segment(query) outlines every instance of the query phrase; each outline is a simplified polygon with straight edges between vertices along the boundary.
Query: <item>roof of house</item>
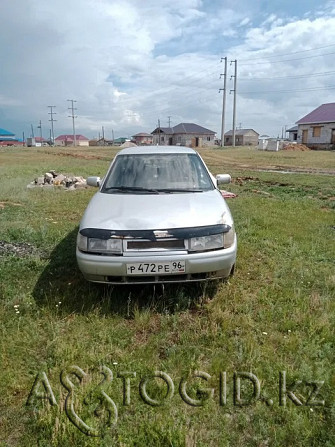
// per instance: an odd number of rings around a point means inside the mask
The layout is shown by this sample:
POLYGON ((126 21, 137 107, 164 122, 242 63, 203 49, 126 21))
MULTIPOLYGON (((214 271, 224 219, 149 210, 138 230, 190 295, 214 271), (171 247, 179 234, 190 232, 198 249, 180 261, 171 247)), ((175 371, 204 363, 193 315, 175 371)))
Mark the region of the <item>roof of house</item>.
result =
POLYGON ((213 131, 196 124, 192 123, 181 123, 177 125, 171 128, 172 127, 164 127, 156 128, 152 133, 152 134, 157 133, 159 128, 161 133, 170 134, 200 134, 198 135, 204 134, 208 135, 209 134, 213 134, 217 133, 213 131))
POLYGON ((15 136, 15 134, 2 128, 0 128, 0 136, 15 136))
POLYGON ((298 126, 295 126, 291 127, 292 128, 286 130, 286 132, 297 132, 298 130, 298 126))
MULTIPOLYGON (((61 135, 54 139, 57 141, 61 141, 65 140, 69 141, 73 141, 74 140, 73 136, 74 138, 73 134, 65 134, 61 135)), ((88 141, 89 139, 84 136, 79 134, 80 135, 76 135, 76 139, 77 141, 81 140, 82 141, 88 141)))
MULTIPOLYGON (((235 132, 235 136, 243 136, 249 133, 249 132, 253 132, 254 133, 258 136, 259 134, 253 129, 236 129, 235 132)), ((233 131, 231 130, 227 132, 226 131, 225 136, 229 136, 233 134, 233 131)))
POLYGON ((335 122, 335 103, 327 103, 321 105, 305 116, 296 122, 296 124, 303 124, 318 123, 331 122, 335 122))
POLYGON ((114 138, 114 143, 122 143, 128 141, 130 141, 130 139, 126 137, 119 137, 115 139, 114 138))
POLYGON ((207 134, 215 134, 215 132, 213 131, 196 124, 192 123, 181 123, 176 126, 173 127, 173 132, 176 133, 185 133, 190 134, 188 133, 207 134))
POLYGON ((138 133, 132 136, 132 138, 137 137, 152 137, 152 135, 147 133, 143 133, 145 132, 141 133, 138 133))
POLYGON ((158 129, 158 127, 152 132, 150 133, 153 134, 158 133, 159 130, 161 134, 162 133, 167 134, 169 135, 171 135, 175 132, 173 132, 173 128, 165 127, 159 127, 158 129))
POLYGON ((44 142, 47 140, 43 137, 35 137, 35 142, 44 142))

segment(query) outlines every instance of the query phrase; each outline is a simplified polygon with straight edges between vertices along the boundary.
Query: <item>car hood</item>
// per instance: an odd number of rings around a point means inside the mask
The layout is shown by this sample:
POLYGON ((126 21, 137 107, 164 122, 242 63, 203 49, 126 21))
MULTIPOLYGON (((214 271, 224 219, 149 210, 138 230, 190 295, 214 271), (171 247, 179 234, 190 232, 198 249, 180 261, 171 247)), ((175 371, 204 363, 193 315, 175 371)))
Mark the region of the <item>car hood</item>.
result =
POLYGON ((180 228, 221 224, 232 225, 232 218, 227 204, 218 190, 213 190, 199 193, 144 194, 111 194, 98 192, 92 198, 85 212, 80 225, 80 229, 91 228, 113 230, 139 230, 180 228))

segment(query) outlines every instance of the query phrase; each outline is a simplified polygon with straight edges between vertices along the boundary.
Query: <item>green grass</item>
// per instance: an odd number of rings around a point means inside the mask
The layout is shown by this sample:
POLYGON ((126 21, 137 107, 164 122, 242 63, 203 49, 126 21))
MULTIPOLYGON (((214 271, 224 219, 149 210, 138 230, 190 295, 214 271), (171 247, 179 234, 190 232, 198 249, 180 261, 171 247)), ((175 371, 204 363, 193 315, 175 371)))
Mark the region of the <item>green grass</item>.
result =
MULTIPOLYGON (((29 243, 33 251, 19 255, 12 252, 0 256, 0 446, 252 446, 335 446, 335 377, 334 373, 335 281, 334 176, 321 174, 334 171, 334 152, 289 152, 269 153, 248 148, 201 150, 201 154, 214 173, 231 173, 234 182, 225 188, 236 193, 238 198, 227 200, 235 220, 239 243, 236 275, 227 282, 204 285, 108 287, 86 283, 75 265, 75 240, 79 221, 94 189, 76 191, 29 189, 25 186, 36 177, 51 169, 78 175, 104 175, 116 148, 16 149, 0 149, 0 241, 16 244, 29 243), (75 410, 88 425, 102 430, 108 420, 108 411, 102 410, 100 417, 94 416, 102 386, 118 406, 118 423, 99 438, 88 437, 70 422, 64 410, 64 401, 68 393, 60 381, 60 372, 76 364, 87 374, 82 384, 73 376, 75 410), (164 371, 172 377, 175 389, 174 396, 162 406, 153 407, 143 402, 139 393, 140 381, 155 371, 164 371), (311 388, 305 384, 310 381, 325 381, 317 399, 325 399, 325 406, 295 406, 289 399, 286 406, 279 406, 279 371, 286 371, 288 385, 299 378, 302 382, 294 393, 305 402, 311 388), (262 388, 262 399, 244 407, 234 405, 233 374, 239 371, 251 372, 258 377, 262 388), (209 373, 209 381, 191 378, 187 389, 193 399, 206 398, 206 388, 214 388, 214 395, 200 407, 193 407, 182 401, 178 390, 181 379, 197 370, 209 373), (35 398, 29 407, 26 403, 37 373, 45 371, 58 405, 53 407, 45 400, 35 398), (125 371, 137 372, 131 380, 131 401, 124 406, 122 380, 116 375, 125 371), (227 405, 219 405, 219 376, 224 370, 227 374, 227 405), (97 372, 101 365, 109 366, 114 376, 112 383, 98 386, 104 376, 97 372), (312 173, 287 174, 258 171, 278 167, 308 171, 312 173), (265 404, 270 397, 274 405, 265 404)), ((148 394, 164 401, 166 387, 162 379, 148 382, 148 394)), ((250 397, 251 381, 243 380, 242 398, 250 397)))

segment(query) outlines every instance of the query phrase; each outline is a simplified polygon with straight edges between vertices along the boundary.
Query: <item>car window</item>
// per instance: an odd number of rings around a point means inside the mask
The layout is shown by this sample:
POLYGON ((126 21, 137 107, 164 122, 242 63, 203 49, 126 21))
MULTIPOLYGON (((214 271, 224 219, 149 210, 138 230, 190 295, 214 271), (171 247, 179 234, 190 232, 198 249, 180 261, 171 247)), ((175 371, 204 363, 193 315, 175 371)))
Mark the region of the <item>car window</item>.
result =
POLYGON ((200 190, 202 191, 215 189, 209 175, 202 161, 198 155, 194 154, 135 154, 133 155, 121 155, 117 156, 113 164, 112 168, 103 185, 102 192, 109 192, 114 189, 119 188, 135 188, 161 190, 200 190))

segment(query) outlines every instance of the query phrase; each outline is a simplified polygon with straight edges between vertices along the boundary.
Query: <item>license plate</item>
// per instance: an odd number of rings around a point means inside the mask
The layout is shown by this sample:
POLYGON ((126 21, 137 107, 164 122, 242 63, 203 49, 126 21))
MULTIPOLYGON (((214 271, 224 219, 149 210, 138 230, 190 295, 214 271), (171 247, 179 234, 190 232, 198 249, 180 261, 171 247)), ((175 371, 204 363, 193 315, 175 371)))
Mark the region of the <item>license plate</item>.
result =
POLYGON ((127 274, 130 275, 143 275, 141 274, 147 275, 168 274, 172 274, 185 273, 185 261, 167 261, 169 262, 155 263, 137 263, 127 264, 127 274))

